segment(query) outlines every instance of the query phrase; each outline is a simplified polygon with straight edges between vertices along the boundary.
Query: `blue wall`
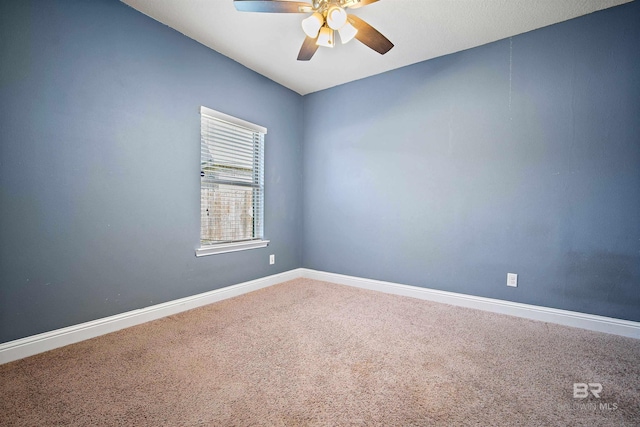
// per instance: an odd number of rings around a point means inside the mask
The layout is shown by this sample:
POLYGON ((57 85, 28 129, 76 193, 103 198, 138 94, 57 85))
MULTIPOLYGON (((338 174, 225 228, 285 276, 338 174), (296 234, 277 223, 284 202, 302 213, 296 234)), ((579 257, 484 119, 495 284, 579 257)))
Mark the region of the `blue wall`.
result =
POLYGON ((302 97, 115 0, 58 0, 24 1, 0 2, 0 343, 293 269, 301 266, 301 215, 302 97), (272 243, 267 248, 196 259, 195 250, 199 243, 200 104, 266 126, 265 233, 272 243), (269 266, 268 255, 276 254, 277 265, 269 266))
POLYGON ((304 267, 314 269, 640 321, 640 3, 634 2, 522 35, 305 96, 304 128, 304 267), (519 273, 519 288, 506 288, 506 272, 519 273))

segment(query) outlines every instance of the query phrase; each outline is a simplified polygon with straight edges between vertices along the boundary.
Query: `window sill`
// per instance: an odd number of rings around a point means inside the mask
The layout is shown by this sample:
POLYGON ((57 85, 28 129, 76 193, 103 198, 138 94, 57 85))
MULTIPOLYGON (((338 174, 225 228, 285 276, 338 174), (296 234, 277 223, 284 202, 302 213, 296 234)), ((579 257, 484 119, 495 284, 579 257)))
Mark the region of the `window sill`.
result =
POLYGON ((201 247, 196 250, 196 257, 200 257, 205 256, 226 253, 246 250, 265 247, 269 244, 270 240, 252 240, 252 241, 225 243, 201 247))

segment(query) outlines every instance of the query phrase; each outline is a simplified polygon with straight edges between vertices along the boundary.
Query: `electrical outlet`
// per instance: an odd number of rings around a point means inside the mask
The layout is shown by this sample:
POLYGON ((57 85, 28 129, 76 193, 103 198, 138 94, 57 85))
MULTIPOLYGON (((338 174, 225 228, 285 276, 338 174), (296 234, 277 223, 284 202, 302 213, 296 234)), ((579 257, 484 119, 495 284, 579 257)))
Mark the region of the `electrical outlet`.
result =
POLYGON ((507 286, 513 287, 517 287, 517 277, 518 275, 514 273, 507 273, 507 286))
POLYGON ((273 254, 271 254, 269 258, 269 264, 271 265, 275 264, 275 255, 273 254))

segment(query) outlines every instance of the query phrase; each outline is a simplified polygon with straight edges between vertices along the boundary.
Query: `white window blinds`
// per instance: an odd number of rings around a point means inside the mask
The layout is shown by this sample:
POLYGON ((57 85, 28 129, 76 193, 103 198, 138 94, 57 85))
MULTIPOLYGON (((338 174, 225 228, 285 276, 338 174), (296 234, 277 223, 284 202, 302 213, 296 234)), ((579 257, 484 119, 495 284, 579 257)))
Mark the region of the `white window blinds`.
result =
POLYGON ((235 242, 248 242, 263 239, 264 183, 264 137, 268 129, 201 106, 201 225, 200 240, 203 247, 235 242))

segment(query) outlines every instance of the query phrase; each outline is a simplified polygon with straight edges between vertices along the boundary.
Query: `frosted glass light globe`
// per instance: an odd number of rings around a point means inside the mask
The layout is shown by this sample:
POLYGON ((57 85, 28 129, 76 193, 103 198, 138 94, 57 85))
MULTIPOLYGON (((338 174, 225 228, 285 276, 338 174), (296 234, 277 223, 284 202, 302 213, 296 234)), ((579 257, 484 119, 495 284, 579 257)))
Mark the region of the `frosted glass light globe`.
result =
POLYGON ((326 20, 329 27, 334 30, 338 30, 346 24, 347 20, 347 14, 345 10, 340 7, 336 6, 331 6, 328 11, 326 20))

